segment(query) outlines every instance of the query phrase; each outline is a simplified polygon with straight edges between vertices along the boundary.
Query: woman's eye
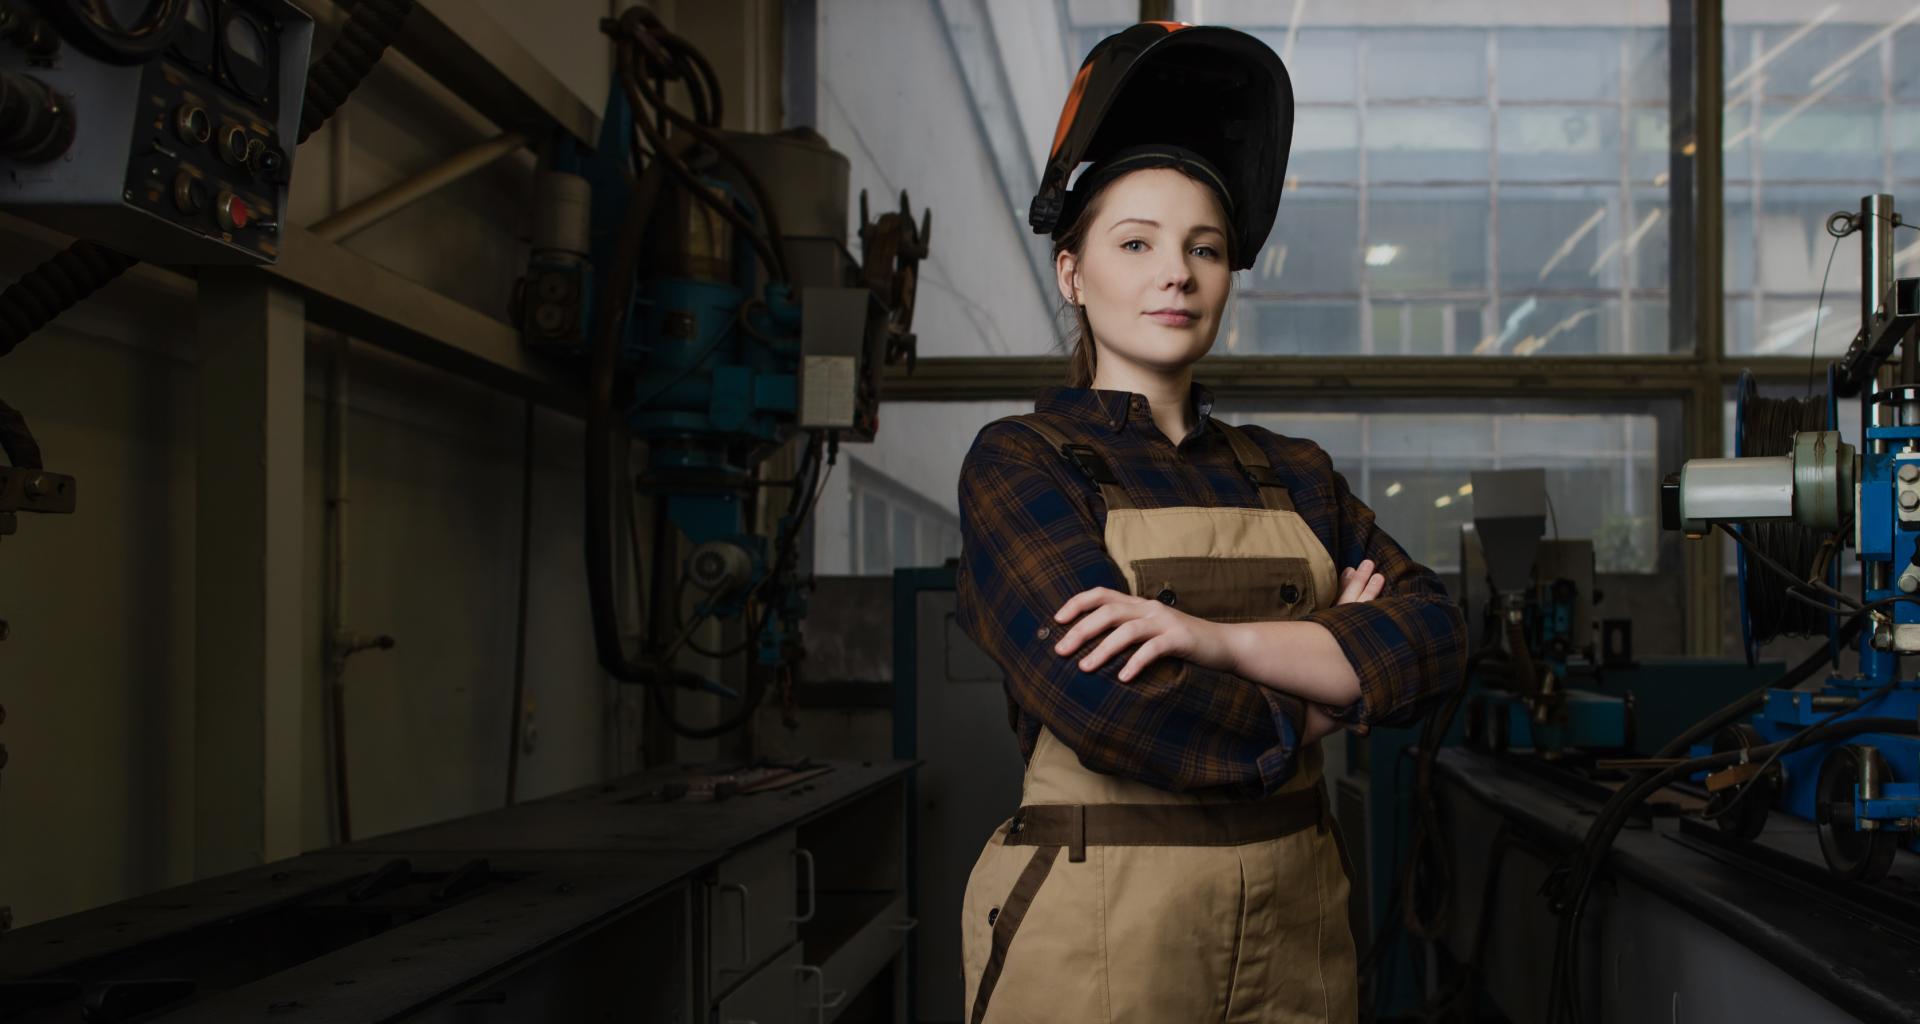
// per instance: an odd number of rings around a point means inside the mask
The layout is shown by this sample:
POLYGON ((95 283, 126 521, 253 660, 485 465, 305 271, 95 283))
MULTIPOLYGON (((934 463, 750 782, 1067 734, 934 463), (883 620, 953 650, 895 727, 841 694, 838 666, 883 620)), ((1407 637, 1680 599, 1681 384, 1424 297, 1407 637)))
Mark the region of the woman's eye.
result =
POLYGON ((1122 243, 1121 248, 1126 251, 1133 252, 1144 252, 1146 244, 1143 240, 1137 239, 1131 239, 1122 243))
POLYGON ((1197 246, 1192 250, 1194 254, 1203 258, 1210 259, 1217 258, 1218 254, 1217 250, 1213 247, 1209 245, 1197 246))

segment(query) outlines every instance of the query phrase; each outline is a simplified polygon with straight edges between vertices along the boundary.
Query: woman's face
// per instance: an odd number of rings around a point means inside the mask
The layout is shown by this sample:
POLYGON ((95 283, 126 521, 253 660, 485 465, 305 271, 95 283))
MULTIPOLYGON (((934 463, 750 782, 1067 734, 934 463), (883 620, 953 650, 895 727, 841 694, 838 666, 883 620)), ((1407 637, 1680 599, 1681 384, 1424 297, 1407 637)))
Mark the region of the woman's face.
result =
POLYGON ((1175 169, 1159 168, 1134 171, 1110 184, 1097 199, 1093 219, 1079 253, 1061 252, 1056 261, 1057 284, 1067 301, 1085 306, 1102 367, 1117 359, 1158 373, 1176 373, 1207 354, 1218 330, 1230 286, 1224 211, 1213 192, 1175 169))

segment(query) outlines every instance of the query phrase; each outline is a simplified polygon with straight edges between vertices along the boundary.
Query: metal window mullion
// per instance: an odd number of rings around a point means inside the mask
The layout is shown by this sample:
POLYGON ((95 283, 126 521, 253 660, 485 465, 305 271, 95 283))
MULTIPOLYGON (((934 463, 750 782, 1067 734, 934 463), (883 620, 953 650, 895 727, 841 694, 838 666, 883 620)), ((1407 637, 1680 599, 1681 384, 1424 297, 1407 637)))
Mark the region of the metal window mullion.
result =
POLYGON ((1369 243, 1371 186, 1368 153, 1368 115, 1369 101, 1367 77, 1370 54, 1367 33, 1361 32, 1355 36, 1356 70, 1354 113, 1356 132, 1359 243, 1357 251, 1361 261, 1358 271, 1360 352, 1364 355, 1373 355, 1373 334, 1370 275, 1365 258, 1369 243))
MULTIPOLYGON (((1621 192, 1622 226, 1630 232, 1638 230, 1631 178, 1631 110, 1628 85, 1628 63, 1630 59, 1632 27, 1622 30, 1619 42, 1619 152, 1619 181, 1621 192)), ((1630 235, 1624 235, 1621 247, 1622 277, 1619 285, 1620 307, 1619 353, 1624 354, 1634 352, 1634 339, 1631 290, 1637 260, 1633 251, 1636 247, 1627 245, 1624 240, 1630 235)))
POLYGON ((1486 72, 1485 77, 1487 114, 1489 121, 1488 172, 1488 210, 1486 234, 1487 252, 1485 262, 1487 299, 1483 311, 1481 331, 1483 339, 1501 322, 1500 313, 1501 289, 1499 271, 1500 181, 1498 159, 1500 140, 1498 116, 1500 111, 1498 88, 1498 56, 1497 33, 1489 29, 1486 40, 1486 72))
MULTIPOLYGON (((1749 151, 1749 214, 1752 239, 1753 278, 1749 288, 1755 334, 1752 339, 1757 351, 1767 303, 1765 248, 1762 242, 1764 187, 1764 160, 1759 142, 1764 118, 1767 73, 1763 67, 1749 83, 1749 123, 1751 130, 1743 141, 1749 151)), ((1762 30, 1756 26, 1751 33, 1752 53, 1760 54, 1763 40, 1762 30)))

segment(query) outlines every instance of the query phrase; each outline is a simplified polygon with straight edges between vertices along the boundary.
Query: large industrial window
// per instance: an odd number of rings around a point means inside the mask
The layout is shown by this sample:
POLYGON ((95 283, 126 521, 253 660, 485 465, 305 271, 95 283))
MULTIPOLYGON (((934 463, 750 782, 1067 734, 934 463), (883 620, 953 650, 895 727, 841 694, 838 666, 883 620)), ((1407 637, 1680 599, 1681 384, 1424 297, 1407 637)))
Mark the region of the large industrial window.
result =
MULTIPOLYGON (((1668 330, 1669 73, 1666 4, 1614 5, 1597 15, 1592 4, 1425 5, 1212 4, 1191 0, 1177 7, 1180 17, 1203 21, 1213 14, 1264 39, 1286 58, 1296 86, 1297 117, 1286 192, 1272 236, 1253 269, 1240 276, 1234 305, 1216 354, 1432 355, 1660 355, 1692 346, 1668 330)), ((1124 4, 1068 4, 1071 62, 1129 18, 1124 4)))
MULTIPOLYGON (((1822 228, 1829 213, 1842 209, 1857 210, 1861 195, 1891 191, 1914 214, 1920 214, 1920 67, 1912 58, 1920 44, 1920 7, 1909 0, 1855 0, 1842 4, 1726 4, 1724 153, 1728 352, 1755 355, 1808 354, 1819 322, 1820 353, 1833 357, 1844 351, 1858 325, 1860 273, 1857 237, 1837 242, 1822 228), (1825 303, 1815 307, 1825 280, 1825 303)), ((1895 272, 1904 275, 1920 274, 1920 233, 1902 233, 1895 272)))

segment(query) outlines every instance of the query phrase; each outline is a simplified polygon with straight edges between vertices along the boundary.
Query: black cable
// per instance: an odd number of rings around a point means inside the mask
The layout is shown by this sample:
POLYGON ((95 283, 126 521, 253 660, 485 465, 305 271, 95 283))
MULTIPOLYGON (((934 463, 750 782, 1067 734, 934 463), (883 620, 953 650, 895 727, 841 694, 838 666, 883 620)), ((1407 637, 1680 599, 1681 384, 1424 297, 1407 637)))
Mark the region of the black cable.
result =
POLYGON ((1433 775, 1438 753, 1467 694, 1476 670, 1488 661, 1509 659, 1509 651, 1491 647, 1470 657, 1458 683, 1448 695, 1440 710, 1424 720, 1417 756, 1413 791, 1413 819, 1407 859, 1400 881, 1407 895, 1401 906, 1406 932, 1415 939, 1431 939, 1443 934, 1450 909, 1454 873, 1449 849, 1441 832, 1433 790, 1433 775))
POLYGON ((297 141, 302 143, 324 124, 347 99, 376 64, 397 35, 414 5, 414 0, 357 0, 337 36, 322 57, 309 66, 297 141))
POLYGON ((95 242, 80 240, 27 273, 0 293, 0 357, 6 356, 23 340, 36 332, 61 313, 118 277, 139 261, 95 242))
MULTIPOLYGON (((1827 398, 1819 393, 1806 399, 1762 397, 1750 377, 1742 379, 1742 456, 1790 456, 1797 433, 1827 428, 1827 398)), ((1818 530, 1790 521, 1759 520, 1739 523, 1737 529, 1721 526, 1740 543, 1746 555, 1768 563, 1770 568, 1786 567, 1794 580, 1831 593, 1840 593, 1822 581, 1812 580, 1812 568, 1822 549, 1823 536, 1818 530)), ((1743 594, 1753 644, 1758 645, 1780 636, 1809 636, 1826 632, 1828 617, 1790 599, 1784 591, 1761 573, 1747 572, 1743 594)))
POLYGON ((1834 236, 1822 280, 1819 296, 1816 301, 1816 313, 1810 347, 1807 379, 1806 396, 1810 402, 1813 395, 1814 375, 1818 342, 1818 334, 1824 308, 1824 297, 1826 293, 1831 271, 1841 236, 1834 236))
POLYGON ((662 172, 656 165, 642 175, 634 187, 605 278, 611 284, 599 290, 588 380, 587 424, 584 433, 585 461, 585 540, 590 612, 598 661, 604 670, 622 682, 646 685, 700 685, 700 677, 648 659, 635 659, 628 654, 615 610, 612 505, 615 481, 625 479, 624 465, 617 473, 613 465, 615 434, 620 428, 612 406, 625 318, 630 304, 628 290, 611 283, 632 281, 638 264, 639 251, 663 183, 662 172))
MULTIPOLYGON (((1900 681, 1896 676, 1866 696, 1852 701, 1825 716, 1808 728, 1826 725, 1845 715, 1871 704, 1891 691, 1900 681)), ((1702 817, 1710 820, 1727 815, 1743 800, 1748 793, 1761 787, 1740 785, 1730 800, 1717 810, 1713 809, 1703 812, 1702 817)), ((1755 779, 1765 776, 1782 755, 1790 748, 1784 743, 1762 762, 1760 767, 1754 774, 1755 779)))
POLYGON ((1578 937, 1580 920, 1591 893, 1591 885, 1613 841, 1634 808, 1658 790, 1695 772, 1734 765, 1761 753, 1783 753, 1817 741, 1845 739, 1855 735, 1879 732, 1902 735, 1920 735, 1920 724, 1909 718, 1867 717, 1826 722, 1809 727, 1784 740, 1762 746, 1686 759, 1657 771, 1631 790, 1623 788, 1608 805, 1618 805, 1618 813, 1598 816, 1582 844, 1582 854, 1588 854, 1583 870, 1577 868, 1577 882, 1564 906, 1549 1002, 1549 1022, 1556 1019, 1560 1009, 1566 1009, 1571 1021, 1581 1021, 1578 1008, 1578 937))

